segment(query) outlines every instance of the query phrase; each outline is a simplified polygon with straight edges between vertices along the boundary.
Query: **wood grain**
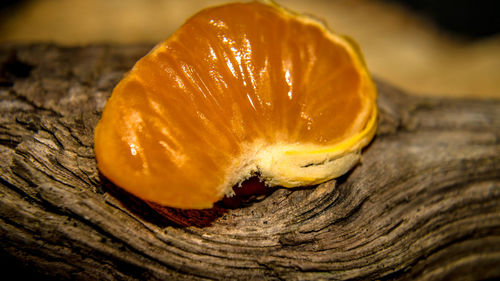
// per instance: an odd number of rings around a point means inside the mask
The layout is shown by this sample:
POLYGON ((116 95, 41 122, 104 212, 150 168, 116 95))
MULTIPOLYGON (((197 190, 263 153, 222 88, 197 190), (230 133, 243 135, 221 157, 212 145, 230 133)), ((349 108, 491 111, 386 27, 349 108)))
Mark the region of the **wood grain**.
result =
POLYGON ((146 53, 152 46, 96 46, 64 48, 53 45, 4 45, 0 46, 0 234, 1 254, 21 275, 31 273, 52 279, 74 280, 258 279, 342 280, 351 279, 409 279, 436 280, 445 279, 478 280, 500 277, 500 101, 416 98, 379 81, 380 126, 376 138, 364 152, 362 162, 348 175, 315 187, 293 190, 279 189, 240 208, 226 209, 208 227, 180 226, 170 222, 145 204, 144 209, 130 208, 141 204, 110 195, 111 190, 99 176, 93 153, 93 130, 113 87, 138 58, 146 53))

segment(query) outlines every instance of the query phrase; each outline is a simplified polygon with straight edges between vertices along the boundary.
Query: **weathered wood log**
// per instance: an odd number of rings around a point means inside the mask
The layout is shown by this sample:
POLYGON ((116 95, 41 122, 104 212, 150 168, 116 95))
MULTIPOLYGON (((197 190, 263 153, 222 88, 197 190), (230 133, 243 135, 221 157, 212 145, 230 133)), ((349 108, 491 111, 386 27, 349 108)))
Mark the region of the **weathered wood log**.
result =
POLYGON ((3 265, 13 266, 10 270, 35 273, 55 279, 88 280, 243 279, 463 279, 470 280, 500 277, 500 101, 457 100, 414 97, 379 81, 380 124, 376 138, 364 152, 362 162, 347 176, 315 187, 294 190, 278 189, 269 195, 244 207, 228 210, 206 227, 172 225, 144 204, 144 210, 133 210, 111 194, 99 176, 93 153, 93 129, 113 87, 138 58, 146 53, 151 46, 97 46, 66 48, 50 45, 5 45, 0 45, 0 229, 3 265))

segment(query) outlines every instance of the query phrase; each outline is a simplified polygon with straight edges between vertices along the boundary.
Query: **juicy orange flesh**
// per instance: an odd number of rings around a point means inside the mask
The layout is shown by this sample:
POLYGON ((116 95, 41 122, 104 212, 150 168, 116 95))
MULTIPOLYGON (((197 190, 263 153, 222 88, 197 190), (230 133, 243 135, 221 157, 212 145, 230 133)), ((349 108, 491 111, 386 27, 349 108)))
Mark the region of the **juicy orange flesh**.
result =
POLYGON ((250 144, 258 140, 270 144, 282 143, 293 144, 299 143, 327 145, 338 143, 363 129, 371 113, 369 100, 374 98, 369 89, 372 85, 359 60, 345 42, 332 40, 317 23, 299 18, 276 7, 256 2, 244 4, 233 4, 204 10, 187 21, 173 36, 161 43, 146 56, 141 59, 113 91, 95 133, 95 149, 100 171, 117 185, 144 199, 173 207, 190 208, 207 208, 224 196, 217 189, 222 185, 234 159, 245 153, 243 144, 250 144))

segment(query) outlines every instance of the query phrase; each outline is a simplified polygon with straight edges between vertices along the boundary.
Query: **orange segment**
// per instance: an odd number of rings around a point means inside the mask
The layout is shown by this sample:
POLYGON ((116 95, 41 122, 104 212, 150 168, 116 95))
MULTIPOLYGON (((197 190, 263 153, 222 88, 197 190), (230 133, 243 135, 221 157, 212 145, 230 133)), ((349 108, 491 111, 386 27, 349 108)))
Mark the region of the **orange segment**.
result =
POLYGON ((310 18, 295 14, 275 5, 253 2, 229 4, 204 10, 192 17, 175 33, 140 60, 115 88, 106 106, 95 132, 95 149, 98 166, 102 173, 117 185, 142 199, 177 208, 210 208, 213 203, 232 193, 232 187, 256 173, 269 185, 280 185, 288 187, 316 184, 342 175, 358 162, 361 148, 371 140, 376 128, 376 90, 357 49, 344 37, 331 33, 321 24, 310 18))

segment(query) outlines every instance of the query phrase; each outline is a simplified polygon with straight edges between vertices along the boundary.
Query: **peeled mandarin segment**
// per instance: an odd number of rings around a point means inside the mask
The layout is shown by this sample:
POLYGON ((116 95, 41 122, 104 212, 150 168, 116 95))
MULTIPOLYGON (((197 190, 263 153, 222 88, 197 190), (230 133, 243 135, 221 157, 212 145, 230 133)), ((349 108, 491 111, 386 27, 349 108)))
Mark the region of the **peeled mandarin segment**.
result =
POLYGON ((292 13, 274 5, 253 2, 230 4, 204 10, 192 17, 175 33, 140 60, 115 88, 106 106, 95 132, 95 150, 99 169, 109 179, 129 192, 143 199, 171 207, 199 209, 212 207, 213 203, 232 193, 232 187, 256 173, 269 185, 279 185, 290 187, 316 184, 342 175, 358 162, 361 150, 373 137, 376 127, 376 90, 357 49, 344 37, 331 33, 321 24, 307 17, 292 13))

